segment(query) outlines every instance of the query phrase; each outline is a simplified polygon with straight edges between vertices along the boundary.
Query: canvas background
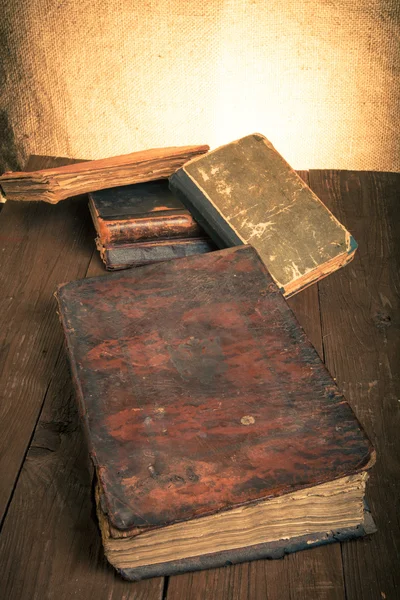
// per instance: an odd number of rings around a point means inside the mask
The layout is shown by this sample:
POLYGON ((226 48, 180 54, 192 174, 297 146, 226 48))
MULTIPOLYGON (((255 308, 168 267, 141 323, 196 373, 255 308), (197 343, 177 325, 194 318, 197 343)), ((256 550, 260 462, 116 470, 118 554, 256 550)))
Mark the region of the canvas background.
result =
POLYGON ((0 169, 19 169, 30 153, 86 158, 98 158, 156 146, 207 143, 214 147, 256 130, 266 135, 295 168, 334 168, 380 170, 400 170, 399 135, 399 36, 400 2, 394 0, 90 0, 3 0, 0 24, 0 169))

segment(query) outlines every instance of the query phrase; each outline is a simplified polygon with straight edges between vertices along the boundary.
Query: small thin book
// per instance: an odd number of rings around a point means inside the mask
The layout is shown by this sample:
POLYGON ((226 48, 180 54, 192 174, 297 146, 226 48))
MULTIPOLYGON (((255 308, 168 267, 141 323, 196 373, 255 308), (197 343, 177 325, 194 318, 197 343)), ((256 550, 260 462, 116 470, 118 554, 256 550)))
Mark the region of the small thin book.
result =
POLYGON ((353 258, 357 245, 352 236, 275 149, 271 143, 261 134, 252 134, 188 161, 170 177, 170 187, 188 208, 220 248, 240 244, 250 244, 255 247, 274 280, 284 295, 289 297, 343 266, 353 258))
POLYGON ((364 500, 367 472, 376 456, 365 433, 253 247, 246 245, 60 285, 57 296, 79 407, 97 476, 96 505, 106 558, 125 578, 133 580, 219 566, 261 558, 271 558, 316 545, 358 537, 375 530, 364 500))
POLYGON ((89 193, 89 207, 97 234, 96 244, 107 270, 117 270, 170 259, 205 253, 216 249, 214 243, 194 219, 190 213, 169 189, 167 179, 153 181, 101 190, 89 193))

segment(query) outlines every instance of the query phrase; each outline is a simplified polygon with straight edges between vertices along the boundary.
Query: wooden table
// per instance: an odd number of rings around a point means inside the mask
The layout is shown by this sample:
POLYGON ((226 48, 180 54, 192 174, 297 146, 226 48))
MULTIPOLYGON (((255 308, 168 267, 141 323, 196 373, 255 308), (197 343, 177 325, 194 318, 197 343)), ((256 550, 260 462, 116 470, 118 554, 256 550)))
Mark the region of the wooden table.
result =
MULTIPOLYGON (((400 476, 399 295, 400 217, 400 174, 338 171, 312 171, 303 174, 312 188, 355 237, 360 246, 353 263, 293 298, 290 304, 377 448, 378 458, 368 486, 367 497, 378 527, 378 533, 366 539, 296 553, 275 561, 261 561, 213 570, 133 583, 123 582, 104 559, 92 501, 92 470, 77 415, 53 293, 59 283, 105 272, 94 246, 94 233, 85 196, 71 199, 54 206, 38 203, 6 203, 0 215, 0 349, 0 515, 3 523, 0 538, 0 597, 5 600, 136 599, 172 600, 237 599, 369 599, 380 600, 400 598, 400 476)), ((32 157, 27 165, 30 170, 64 164, 63 159, 32 157)))

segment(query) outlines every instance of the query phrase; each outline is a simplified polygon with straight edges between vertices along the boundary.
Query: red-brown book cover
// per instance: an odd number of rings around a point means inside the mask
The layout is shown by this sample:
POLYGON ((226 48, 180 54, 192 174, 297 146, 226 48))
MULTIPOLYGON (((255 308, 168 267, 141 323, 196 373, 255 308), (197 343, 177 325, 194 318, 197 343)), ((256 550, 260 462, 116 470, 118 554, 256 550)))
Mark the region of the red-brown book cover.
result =
MULTIPOLYGON (((102 505, 111 527, 120 530, 161 528, 291 493, 360 472, 370 466, 373 456, 371 445, 353 413, 252 246, 242 246, 75 282, 59 287, 58 302, 80 408, 102 492, 102 505)), ((220 564, 211 558, 207 566, 220 564)))
POLYGON ((203 229, 199 226, 190 213, 169 189, 168 182, 166 179, 95 191, 89 194, 90 205, 100 240, 103 245, 130 243, 169 238, 193 238, 205 236, 203 229))

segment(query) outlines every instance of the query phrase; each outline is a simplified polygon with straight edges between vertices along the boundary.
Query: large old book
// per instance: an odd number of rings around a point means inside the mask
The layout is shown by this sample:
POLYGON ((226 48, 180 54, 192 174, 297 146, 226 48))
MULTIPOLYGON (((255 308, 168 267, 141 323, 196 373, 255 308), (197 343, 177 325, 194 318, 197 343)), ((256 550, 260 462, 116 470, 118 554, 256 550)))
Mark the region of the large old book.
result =
POLYGON ((174 195, 169 188, 167 179, 96 191, 89 194, 89 205, 97 235, 96 243, 107 269, 119 269, 207 252, 216 249, 214 244, 192 217, 190 213, 174 195))
POLYGON ((82 162, 60 167, 30 172, 9 172, 0 176, 0 198, 8 200, 45 201, 53 204, 71 196, 87 193, 91 191, 168 177, 187 161, 197 155, 207 152, 209 148, 207 145, 197 146, 171 147, 146 150, 104 159, 82 162))
POLYGON ((288 552, 358 536, 375 530, 363 503, 367 469, 374 463, 374 452, 359 423, 252 246, 242 246, 70 283, 58 288, 58 302, 80 410, 97 476, 97 510, 106 556, 125 578, 136 579, 224 565, 264 557, 276 557, 288 552))
POLYGON ((354 239, 288 164, 265 137, 259 134, 253 134, 221 147, 203 156, 196 157, 180 168, 170 179, 170 186, 204 228, 220 247, 242 244, 251 244, 256 248, 276 283, 286 297, 290 296, 341 267, 353 258, 357 245, 354 239))

